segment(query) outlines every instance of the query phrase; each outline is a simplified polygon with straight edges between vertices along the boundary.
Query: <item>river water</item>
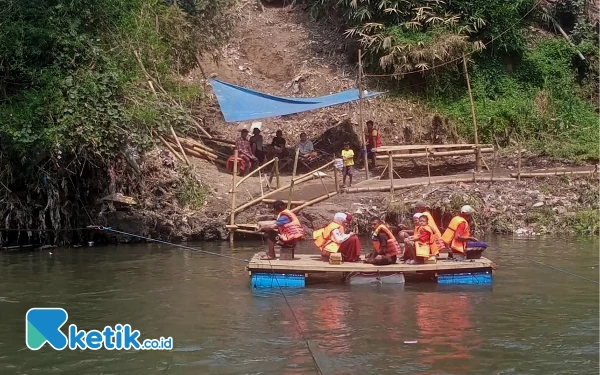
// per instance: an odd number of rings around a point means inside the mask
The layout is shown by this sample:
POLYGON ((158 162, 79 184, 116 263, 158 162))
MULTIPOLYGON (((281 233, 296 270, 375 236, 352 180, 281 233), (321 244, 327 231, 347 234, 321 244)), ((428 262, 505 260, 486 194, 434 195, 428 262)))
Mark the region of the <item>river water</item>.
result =
MULTIPOLYGON (((367 286, 317 285, 283 296, 276 290, 258 295, 252 292, 244 262, 160 245, 97 247, 12 254, 0 253, 0 374, 132 374, 318 374, 315 361, 324 374, 597 374, 599 361, 599 292, 597 284, 530 262, 528 258, 566 269, 593 280, 598 281, 598 242, 594 240, 521 240, 499 238, 491 240, 492 248, 485 253, 498 264, 493 286, 439 286, 435 284, 413 284, 381 287, 367 286), (62 307, 69 312, 68 324, 75 323, 81 329, 103 329, 106 325, 129 324, 140 331, 142 338, 174 337, 173 351, 54 351, 47 346, 33 352, 25 346, 25 313, 31 307, 62 307), (302 328, 311 350, 300 333, 294 315, 302 328)), ((198 248, 246 259, 260 249, 261 243, 243 243, 231 251, 227 244, 199 244, 198 248)))

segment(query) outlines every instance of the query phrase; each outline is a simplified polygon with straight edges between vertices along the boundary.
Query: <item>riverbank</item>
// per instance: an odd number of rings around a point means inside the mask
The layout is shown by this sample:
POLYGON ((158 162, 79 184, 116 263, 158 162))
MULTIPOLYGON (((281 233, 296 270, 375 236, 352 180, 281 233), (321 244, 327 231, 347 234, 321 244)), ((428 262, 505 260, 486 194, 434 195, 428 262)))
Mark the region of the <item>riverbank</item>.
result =
MULTIPOLYGON (((356 233, 369 234, 368 222, 372 216, 386 217, 388 221, 399 224, 409 224, 414 202, 424 199, 431 207, 435 218, 442 226, 446 226, 450 219, 463 204, 470 204, 476 209, 475 228, 478 235, 497 233, 531 236, 555 233, 592 236, 597 235, 600 219, 598 215, 599 185, 597 175, 524 178, 520 181, 505 181, 421 186, 397 190, 392 198, 389 193, 340 194, 316 205, 308 207, 299 212, 299 217, 308 232, 325 225, 337 211, 353 212, 356 233)), ((145 208, 130 207, 101 214, 103 225, 144 236, 171 241, 215 241, 227 239, 226 225, 229 216, 231 177, 225 174, 217 175, 206 170, 197 178, 212 186, 201 209, 197 210, 182 207, 159 197, 145 200, 145 208)), ((260 204, 238 214, 236 222, 249 223, 272 218, 270 205, 260 204)), ((261 193, 258 179, 247 186, 239 204, 261 193)), ((131 242, 137 239, 124 236, 106 236, 102 233, 103 238, 96 237, 96 241, 131 242)), ((177 190, 177 180, 167 180, 155 185, 158 189, 161 185, 177 190)), ((251 234, 236 236, 239 240, 257 238, 251 234)), ((499 164, 510 167, 512 163, 505 160, 499 164)), ((281 177, 285 181, 290 177, 281 177)))

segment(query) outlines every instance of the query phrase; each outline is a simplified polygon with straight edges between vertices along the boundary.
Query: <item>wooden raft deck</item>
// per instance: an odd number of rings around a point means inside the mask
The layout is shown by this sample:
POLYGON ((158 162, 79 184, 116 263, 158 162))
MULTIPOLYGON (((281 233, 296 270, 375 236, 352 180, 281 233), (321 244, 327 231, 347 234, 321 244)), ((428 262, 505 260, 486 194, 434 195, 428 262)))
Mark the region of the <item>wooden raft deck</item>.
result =
POLYGON ((269 261, 259 259, 265 253, 256 253, 248 264, 247 268, 250 273, 270 273, 272 272, 292 274, 302 274, 309 275, 315 273, 336 273, 341 275, 355 272, 362 273, 380 273, 382 274, 403 272, 407 277, 411 274, 424 274, 434 276, 437 274, 447 274, 469 272, 481 272, 492 271, 493 267, 493 262, 487 258, 483 257, 479 259, 460 261, 453 261, 441 259, 435 264, 408 265, 400 263, 384 266, 376 266, 360 262, 352 263, 343 263, 340 265, 332 265, 321 260, 319 255, 307 254, 296 254, 294 260, 275 260, 269 261))

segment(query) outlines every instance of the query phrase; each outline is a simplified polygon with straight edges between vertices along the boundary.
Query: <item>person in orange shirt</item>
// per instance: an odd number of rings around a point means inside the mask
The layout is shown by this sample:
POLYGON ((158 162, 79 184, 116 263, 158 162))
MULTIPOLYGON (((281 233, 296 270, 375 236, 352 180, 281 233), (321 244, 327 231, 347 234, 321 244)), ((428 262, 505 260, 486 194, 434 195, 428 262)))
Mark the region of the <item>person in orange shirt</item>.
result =
POLYGON ((454 217, 449 224, 442 236, 442 239, 446 246, 451 249, 451 256, 458 259, 465 257, 466 253, 467 242, 471 241, 475 242, 479 241, 476 238, 471 236, 470 225, 472 215, 475 211, 471 206, 466 205, 461 208, 460 215, 454 217))

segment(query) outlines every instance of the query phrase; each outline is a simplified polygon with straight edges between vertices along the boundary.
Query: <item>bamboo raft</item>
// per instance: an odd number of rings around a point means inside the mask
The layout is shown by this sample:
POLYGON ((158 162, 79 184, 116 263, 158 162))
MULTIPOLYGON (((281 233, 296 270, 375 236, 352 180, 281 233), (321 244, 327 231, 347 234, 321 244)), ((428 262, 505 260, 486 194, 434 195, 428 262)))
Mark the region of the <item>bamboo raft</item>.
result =
POLYGON ((490 259, 483 257, 479 259, 472 259, 461 261, 455 261, 444 259, 440 259, 434 264, 409 265, 401 263, 397 263, 392 265, 380 266, 359 262, 335 265, 321 260, 320 255, 308 254, 296 254, 294 260, 261 260, 262 253, 256 253, 247 266, 253 287, 258 288, 269 287, 269 281, 272 287, 302 287, 312 280, 321 280, 323 275, 336 276, 349 284, 353 278, 369 276, 375 281, 393 275, 401 275, 403 281, 435 281, 439 282, 442 277, 446 279, 454 277, 463 280, 454 284, 491 284, 494 265, 490 259), (485 282, 472 282, 477 278, 483 278, 485 282), (468 278, 471 282, 465 282, 468 278))

